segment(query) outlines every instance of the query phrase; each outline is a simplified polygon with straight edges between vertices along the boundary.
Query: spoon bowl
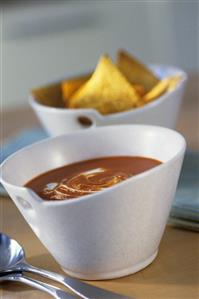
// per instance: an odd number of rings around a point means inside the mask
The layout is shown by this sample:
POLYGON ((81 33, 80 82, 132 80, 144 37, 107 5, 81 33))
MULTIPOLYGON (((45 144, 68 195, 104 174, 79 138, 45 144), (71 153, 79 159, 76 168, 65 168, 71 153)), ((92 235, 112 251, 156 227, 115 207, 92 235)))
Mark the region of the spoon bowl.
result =
POLYGON ((0 257, 1 255, 0 262, 0 271, 4 271, 8 269, 10 269, 16 266, 17 266, 18 263, 22 262, 25 258, 25 253, 23 249, 18 242, 12 239, 8 236, 5 234, 0 234, 0 257))

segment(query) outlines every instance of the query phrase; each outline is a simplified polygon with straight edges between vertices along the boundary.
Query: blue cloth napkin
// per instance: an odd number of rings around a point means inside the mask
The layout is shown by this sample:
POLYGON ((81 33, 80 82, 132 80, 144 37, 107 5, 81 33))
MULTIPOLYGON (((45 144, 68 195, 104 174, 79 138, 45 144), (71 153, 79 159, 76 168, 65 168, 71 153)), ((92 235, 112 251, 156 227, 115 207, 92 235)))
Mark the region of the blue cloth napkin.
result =
POLYGON ((199 153, 195 152, 187 151, 185 157, 180 178, 174 202, 173 201, 172 209, 170 215, 170 223, 181 227, 193 229, 199 231, 199 153))
MULTIPOLYGON (((182 170, 174 202, 172 208, 169 221, 172 225, 183 227, 189 229, 199 230, 199 153, 195 152, 187 151, 185 157, 182 170)), ((39 128, 33 128, 35 129, 25 130, 20 132, 13 138, 8 140, 3 144, 1 153, 0 158, 0 163, 4 160, 10 155, 16 151, 22 148, 35 142, 43 139, 48 137, 47 133, 43 130, 39 128)), ((6 195, 6 193, 2 186, 0 188, 0 195, 6 195)))
POLYGON ((13 153, 20 149, 33 143, 39 141, 48 137, 47 133, 43 130, 40 128, 36 128, 32 129, 20 131, 15 137, 11 138, 4 142, 3 146, 2 144, 2 149, 0 153, 0 163, 1 163, 9 156, 13 153))
MULTIPOLYGON (((18 150, 22 149, 24 147, 29 145, 33 143, 49 137, 45 131, 40 128, 36 128, 32 129, 29 129, 21 131, 12 138, 8 139, 2 144, 0 154, 0 163, 1 163, 9 156, 18 150)), ((7 194, 5 190, 1 184, 0 185, 0 195, 3 196, 7 196, 7 194)))

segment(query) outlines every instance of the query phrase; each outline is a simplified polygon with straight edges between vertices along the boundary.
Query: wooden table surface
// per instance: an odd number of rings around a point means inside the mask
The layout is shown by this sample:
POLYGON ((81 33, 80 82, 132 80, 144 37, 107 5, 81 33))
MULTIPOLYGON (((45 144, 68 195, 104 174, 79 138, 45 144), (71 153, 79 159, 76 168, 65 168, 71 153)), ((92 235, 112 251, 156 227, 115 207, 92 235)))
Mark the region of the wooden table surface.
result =
MULTIPOLYGON (((167 226, 160 247, 158 256, 152 264, 143 270, 135 274, 119 279, 104 281, 92 282, 92 284, 126 295, 135 297, 137 299, 195 299, 199 298, 199 235, 196 233, 167 226)), ((61 273, 61 269, 41 243, 36 237, 22 217, 15 206, 9 198, 0 198, 0 230, 18 240, 25 248, 28 262, 40 267, 46 268, 61 273)), ((189 148, 198 149, 197 133, 198 119, 197 100, 191 100, 183 104, 177 129, 184 134, 188 142, 189 148)), ((4 138, 13 134, 18 130, 25 127, 30 127, 37 124, 37 120, 29 108, 25 108, 3 113, 2 118, 3 130, 1 138, 4 138)), ((6 283, 1 285, 0 296, 1 299, 38 299, 50 298, 50 296, 26 286, 15 283, 6 283)))

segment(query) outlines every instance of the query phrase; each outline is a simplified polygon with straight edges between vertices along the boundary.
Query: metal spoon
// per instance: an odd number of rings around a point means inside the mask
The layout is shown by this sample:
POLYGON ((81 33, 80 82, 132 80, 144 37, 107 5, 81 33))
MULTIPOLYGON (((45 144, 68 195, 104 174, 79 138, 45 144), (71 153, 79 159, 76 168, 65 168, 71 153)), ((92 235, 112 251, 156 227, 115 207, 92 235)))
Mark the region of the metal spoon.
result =
POLYGON ((65 292, 58 288, 31 278, 29 277, 24 276, 22 273, 15 273, 11 272, 13 273, 7 273, 1 276, 0 277, 0 282, 7 281, 14 281, 26 284, 32 287, 36 288, 49 294, 53 296, 54 298, 59 299, 72 299, 77 298, 65 292))
POLYGON ((12 239, 8 236, 0 232, 0 269, 1 273, 6 272, 6 273, 14 271, 25 272, 29 272, 41 275, 45 277, 56 281, 63 284, 71 290, 76 294, 82 298, 87 299, 130 299, 129 297, 121 295, 108 291, 102 289, 85 283, 77 279, 69 277, 65 277, 59 274, 51 272, 46 270, 40 269, 26 263, 25 258, 25 253, 23 249, 16 241, 12 239))

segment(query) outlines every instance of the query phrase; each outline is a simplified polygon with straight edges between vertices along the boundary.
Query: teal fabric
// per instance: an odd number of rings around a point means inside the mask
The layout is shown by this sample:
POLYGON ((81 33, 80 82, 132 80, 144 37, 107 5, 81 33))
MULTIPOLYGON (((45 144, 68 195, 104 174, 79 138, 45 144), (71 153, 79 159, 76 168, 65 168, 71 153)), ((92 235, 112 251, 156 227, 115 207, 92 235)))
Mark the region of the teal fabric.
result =
POLYGON ((195 152, 187 151, 185 157, 181 174, 174 202, 173 201, 172 209, 170 215, 170 223, 175 224, 178 226, 188 228, 188 227, 199 231, 199 153, 195 152))
POLYGON ((35 128, 33 129, 20 131, 17 135, 12 138, 9 139, 2 145, 0 155, 0 163, 13 153, 20 149, 33 143, 41 140, 48 137, 47 133, 41 129, 39 128, 35 128))
MULTIPOLYGON (((24 147, 41 140, 47 138, 48 136, 46 132, 40 128, 32 128, 34 129, 29 129, 18 132, 14 137, 9 139, 5 141, 5 143, 1 145, 0 158, 0 163, 1 163, 9 156, 18 150, 22 149, 24 147)), ((0 195, 3 196, 7 196, 7 194, 5 190, 1 184, 0 185, 0 195)))

